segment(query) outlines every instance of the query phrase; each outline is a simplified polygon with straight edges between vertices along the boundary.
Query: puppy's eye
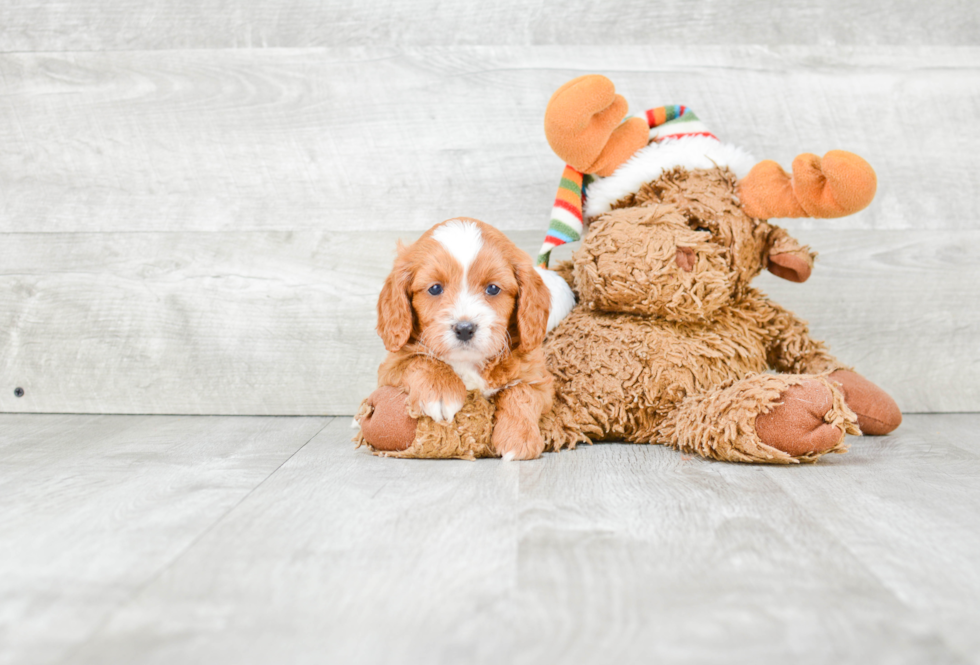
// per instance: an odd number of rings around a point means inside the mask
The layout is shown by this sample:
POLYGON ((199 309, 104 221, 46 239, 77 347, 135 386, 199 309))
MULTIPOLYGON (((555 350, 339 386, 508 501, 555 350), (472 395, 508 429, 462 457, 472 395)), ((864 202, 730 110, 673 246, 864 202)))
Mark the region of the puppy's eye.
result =
POLYGON ((711 232, 710 228, 709 228, 705 226, 697 226, 694 230, 697 232, 711 232))
POLYGON ((485 288, 485 293, 490 296, 494 296, 500 293, 500 287, 494 284, 490 284, 485 288))
POLYGON ((441 284, 434 284, 429 287, 428 291, 427 291, 430 295, 435 296, 441 295, 443 292, 443 288, 441 284))

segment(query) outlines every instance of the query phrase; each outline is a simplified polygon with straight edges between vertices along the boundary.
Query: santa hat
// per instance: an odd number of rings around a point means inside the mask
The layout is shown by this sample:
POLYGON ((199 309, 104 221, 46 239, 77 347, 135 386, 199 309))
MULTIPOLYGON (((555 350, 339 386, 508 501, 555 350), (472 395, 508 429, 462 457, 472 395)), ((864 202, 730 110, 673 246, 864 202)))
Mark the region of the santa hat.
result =
POLYGON ((643 114, 650 129, 650 143, 638 151, 611 175, 605 178, 583 173, 566 164, 555 201, 547 234, 537 260, 538 266, 547 267, 552 249, 560 245, 581 239, 585 222, 608 211, 614 203, 628 195, 637 192, 646 183, 656 180, 665 172, 676 167, 691 169, 707 169, 719 166, 727 166, 740 178, 745 176, 757 161, 741 148, 721 142, 697 117, 687 106, 673 105, 648 110, 643 114))

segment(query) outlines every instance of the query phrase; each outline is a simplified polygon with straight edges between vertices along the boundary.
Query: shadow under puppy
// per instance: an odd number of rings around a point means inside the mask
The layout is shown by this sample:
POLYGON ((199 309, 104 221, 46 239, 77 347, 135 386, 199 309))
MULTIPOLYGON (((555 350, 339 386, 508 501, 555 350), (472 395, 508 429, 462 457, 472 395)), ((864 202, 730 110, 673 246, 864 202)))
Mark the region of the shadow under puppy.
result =
POLYGON ((547 369, 542 345, 555 301, 553 325, 571 309, 575 299, 565 281, 551 276, 548 283, 526 254, 497 229, 475 219, 459 218, 436 225, 409 247, 399 245, 398 256, 379 296, 377 330, 389 354, 379 368, 378 388, 391 387, 394 391, 376 391, 355 418, 362 430, 359 440, 386 454, 408 457, 457 457, 499 456, 508 459, 539 458, 545 447, 538 425, 542 415, 551 409, 555 381, 547 369), (399 426, 414 429, 421 414, 431 418, 423 425, 433 428, 426 451, 403 450, 399 426), (370 418, 378 400, 404 401, 405 422, 381 427, 370 418))

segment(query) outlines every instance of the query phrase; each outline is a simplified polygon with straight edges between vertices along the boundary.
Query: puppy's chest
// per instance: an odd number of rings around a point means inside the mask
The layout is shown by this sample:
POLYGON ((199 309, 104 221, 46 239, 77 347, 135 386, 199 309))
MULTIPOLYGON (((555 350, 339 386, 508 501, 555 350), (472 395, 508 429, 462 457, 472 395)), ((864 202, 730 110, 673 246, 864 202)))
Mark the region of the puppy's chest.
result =
POLYGON ((483 368, 475 363, 466 361, 447 361, 450 366, 460 378, 463 382, 467 390, 480 390, 484 397, 490 397, 506 386, 501 384, 492 377, 488 377, 483 368))

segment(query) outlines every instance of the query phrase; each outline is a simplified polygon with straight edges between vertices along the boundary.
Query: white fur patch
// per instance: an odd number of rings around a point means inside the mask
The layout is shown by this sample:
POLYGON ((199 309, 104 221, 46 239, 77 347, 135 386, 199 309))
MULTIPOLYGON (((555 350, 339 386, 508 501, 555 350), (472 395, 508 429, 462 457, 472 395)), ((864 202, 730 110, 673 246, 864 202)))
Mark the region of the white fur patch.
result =
POLYGON ((451 220, 434 229, 432 237, 445 247, 462 266, 465 280, 465 273, 476 258, 483 245, 482 233, 476 224, 469 221, 459 220, 451 220))
POLYGON ((463 287, 453 303, 448 315, 452 322, 469 321, 477 325, 477 330, 474 340, 480 335, 480 329, 493 323, 497 316, 495 310, 486 303, 481 296, 471 293, 466 283, 463 287))
POLYGON ((481 364, 496 351, 492 333, 497 314, 480 296, 472 294, 464 282, 462 293, 458 294, 440 325, 443 329, 443 340, 444 348, 450 349, 443 360, 451 364, 458 363, 481 364), (473 337, 466 343, 458 342, 452 326, 461 321, 472 322, 476 327, 473 337))
POLYGON ((744 177, 757 162, 748 152, 741 148, 706 137, 689 137, 665 140, 661 143, 652 143, 638 151, 624 164, 620 166, 611 176, 594 181, 588 186, 586 194, 585 214, 587 218, 593 218, 608 211, 612 204, 629 194, 639 191, 643 184, 657 179, 666 171, 676 167, 682 167, 692 170, 728 166, 738 178, 744 177))
POLYGON ((576 304, 574 293, 565 280, 555 272, 541 267, 534 268, 542 278, 550 293, 550 307, 547 329, 548 333, 568 315, 576 304))
MULTIPOLYGON (((454 366, 468 364, 481 363, 493 353, 492 329, 497 317, 496 312, 488 305, 480 294, 471 293, 467 273, 483 246, 482 234, 478 226, 470 221, 456 219, 448 221, 435 229, 432 237, 446 248, 462 267, 462 274, 455 299, 450 305, 441 324, 443 328, 443 345, 451 350, 444 359, 454 366), (468 343, 463 344, 457 341, 452 326, 463 321, 472 322, 476 327, 475 333, 468 343)), ((457 368, 457 374, 466 380, 457 368)))
POLYGON ((455 401, 449 401, 440 400, 429 402, 422 405, 422 411, 436 422, 447 422, 452 421, 457 412, 461 409, 463 403, 455 401))
POLYGON ((449 360, 448 363, 463 382, 467 390, 480 390, 485 392, 487 389, 487 383, 481 374, 479 364, 474 362, 449 360))

